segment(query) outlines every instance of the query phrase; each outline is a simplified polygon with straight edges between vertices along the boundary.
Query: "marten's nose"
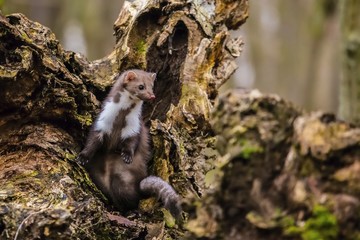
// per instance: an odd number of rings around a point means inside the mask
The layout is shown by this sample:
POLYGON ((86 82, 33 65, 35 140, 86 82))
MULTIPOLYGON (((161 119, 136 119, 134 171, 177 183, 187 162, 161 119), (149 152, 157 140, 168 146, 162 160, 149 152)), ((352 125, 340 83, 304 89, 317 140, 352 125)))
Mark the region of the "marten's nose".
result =
POLYGON ((155 95, 153 94, 151 95, 150 96, 150 100, 154 100, 155 99, 155 95))

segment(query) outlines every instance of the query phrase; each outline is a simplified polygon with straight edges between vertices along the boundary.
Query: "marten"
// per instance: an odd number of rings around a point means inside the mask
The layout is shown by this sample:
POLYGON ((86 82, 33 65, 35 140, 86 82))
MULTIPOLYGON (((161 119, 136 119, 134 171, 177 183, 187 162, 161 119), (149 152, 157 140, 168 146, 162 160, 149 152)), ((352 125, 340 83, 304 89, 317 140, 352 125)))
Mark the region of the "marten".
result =
POLYGON ((180 199, 178 195, 170 185, 159 177, 153 176, 148 176, 147 169, 147 163, 151 155, 149 140, 149 133, 142 120, 142 106, 144 101, 150 101, 156 99, 153 91, 154 81, 157 74, 135 69, 126 71, 119 76, 103 103, 102 109, 90 131, 84 148, 80 153, 77 160, 85 167, 94 183, 104 194, 111 201, 115 207, 121 211, 133 209, 137 207, 140 199, 147 196, 155 195, 162 200, 164 205, 176 219, 179 219, 181 212, 180 199))

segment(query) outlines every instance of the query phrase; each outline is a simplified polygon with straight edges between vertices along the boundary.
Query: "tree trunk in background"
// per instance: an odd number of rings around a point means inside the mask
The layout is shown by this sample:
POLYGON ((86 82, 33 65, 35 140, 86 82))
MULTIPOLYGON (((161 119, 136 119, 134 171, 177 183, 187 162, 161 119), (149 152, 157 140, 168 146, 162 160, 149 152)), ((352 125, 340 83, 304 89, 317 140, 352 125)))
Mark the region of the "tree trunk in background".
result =
POLYGON ((5 1, 4 6, 0 6, 4 13, 10 13, 19 12, 24 14, 29 18, 40 23, 45 26, 49 27, 56 35, 57 39, 59 39, 65 49, 81 53, 87 56, 91 60, 99 58, 110 53, 113 49, 115 41, 113 35, 113 24, 123 3, 123 0, 108 0, 105 2, 94 0, 79 0, 75 1, 69 0, 60 1, 56 0, 17 0, 15 1, 5 1))
POLYGON ((241 86, 242 82, 251 81, 245 85, 257 88, 264 92, 269 92, 278 94, 309 110, 316 110, 320 109, 328 111, 336 112, 338 107, 338 99, 333 96, 338 96, 338 85, 340 65, 338 48, 339 38, 339 30, 337 6, 338 1, 330 0, 321 0, 317 1, 307 0, 298 1, 276 0, 271 1, 263 0, 251 1, 249 20, 239 32, 244 36, 245 47, 242 57, 238 58, 239 68, 234 76, 241 86))
POLYGON ((151 172, 171 182, 175 189, 183 196, 200 197, 206 189, 204 178, 216 157, 214 150, 214 136, 209 123, 210 111, 219 87, 235 70, 234 56, 238 56, 242 42, 238 39, 230 39, 228 31, 238 28, 247 18, 248 1, 218 1, 170 2, 144 1, 126 2, 115 24, 116 45, 114 51, 106 57, 97 61, 89 62, 79 54, 63 50, 51 31, 19 14, 0 16, 0 183, 0 236, 4 239, 135 239, 170 238, 179 239, 185 230, 181 228, 173 228, 165 213, 154 207, 154 203, 147 201, 141 203, 142 214, 128 216, 138 224, 132 228, 113 226, 105 213, 104 199, 91 182, 83 170, 74 160, 83 143, 88 130, 117 73, 129 68, 141 68, 158 73, 155 85, 156 102, 144 106, 145 119, 151 130, 154 149, 154 159, 151 165, 151 172))
POLYGON ((360 124, 360 16, 358 12, 360 8, 360 2, 355 0, 342 0, 341 13, 342 37, 342 76, 340 90, 340 105, 339 110, 340 114, 344 119, 360 124))

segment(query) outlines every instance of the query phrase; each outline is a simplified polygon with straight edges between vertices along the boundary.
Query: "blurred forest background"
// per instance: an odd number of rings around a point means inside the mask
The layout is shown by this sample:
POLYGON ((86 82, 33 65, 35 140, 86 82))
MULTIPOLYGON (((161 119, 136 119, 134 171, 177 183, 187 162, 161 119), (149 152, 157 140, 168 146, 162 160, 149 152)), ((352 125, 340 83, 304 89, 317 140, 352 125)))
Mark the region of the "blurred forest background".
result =
MULTIPOLYGON (((243 54, 238 58, 239 68, 234 76, 222 89, 233 87, 257 88, 266 93, 275 93, 287 99, 308 110, 322 110, 336 113, 338 109, 339 98, 340 60, 340 36, 339 11, 338 0, 250 0, 250 17, 240 30, 232 32, 232 36, 242 36, 244 40, 243 54)), ((37 21, 51 29, 56 35, 65 49, 82 53, 90 60, 102 58, 112 51, 115 41, 112 27, 123 4, 122 0, 13 0, 0 0, 0 6, 3 14, 21 12, 31 19, 37 21)))

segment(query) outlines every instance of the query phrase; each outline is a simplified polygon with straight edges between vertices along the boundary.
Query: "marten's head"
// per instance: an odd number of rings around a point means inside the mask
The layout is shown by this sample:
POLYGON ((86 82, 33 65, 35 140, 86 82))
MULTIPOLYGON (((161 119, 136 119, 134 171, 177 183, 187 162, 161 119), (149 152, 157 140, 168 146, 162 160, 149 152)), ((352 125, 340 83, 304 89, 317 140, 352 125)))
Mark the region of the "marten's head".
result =
POLYGON ((128 70, 121 75, 119 80, 122 80, 121 84, 123 89, 129 92, 131 97, 136 97, 141 100, 146 101, 155 99, 155 96, 153 92, 154 81, 156 77, 156 73, 144 72, 146 71, 138 70, 128 70))

